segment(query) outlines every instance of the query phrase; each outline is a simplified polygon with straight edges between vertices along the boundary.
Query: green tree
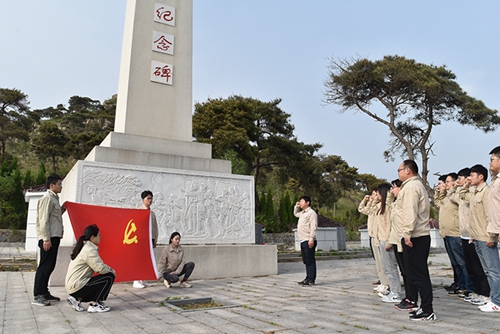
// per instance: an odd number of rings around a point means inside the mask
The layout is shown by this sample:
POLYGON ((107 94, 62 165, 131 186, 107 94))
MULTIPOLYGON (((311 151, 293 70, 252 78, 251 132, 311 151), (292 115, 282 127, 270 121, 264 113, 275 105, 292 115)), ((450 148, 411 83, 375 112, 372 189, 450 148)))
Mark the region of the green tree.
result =
POLYGON ((456 76, 444 66, 427 65, 399 56, 386 56, 381 60, 373 61, 361 58, 357 59, 332 60, 328 72, 328 78, 325 82, 325 102, 342 106, 341 113, 348 110, 361 111, 389 128, 393 140, 389 149, 383 153, 387 160, 393 160, 395 152, 400 152, 402 157, 407 157, 414 160, 419 156, 421 160, 421 175, 427 187, 428 162, 434 142, 430 139, 433 128, 445 121, 455 121, 465 125, 471 125, 486 132, 494 130, 500 121, 497 111, 487 108, 484 103, 467 95, 455 80, 456 76), (373 107, 377 102, 385 108, 388 113, 384 116, 373 107))
POLYGON ((34 153, 41 159, 44 160, 49 159, 52 165, 53 172, 58 172, 58 159, 67 156, 70 151, 69 147, 70 143, 70 137, 62 130, 58 126, 55 121, 47 120, 48 121, 43 121, 33 136, 31 141, 34 153))
POLYGON ((29 116, 29 108, 27 99, 27 95, 16 89, 12 89, 0 88, 0 152, 2 162, 5 158, 6 152, 6 145, 7 141, 16 139, 25 141, 29 141, 29 132, 31 129, 31 119, 29 116))
POLYGON ((306 145, 297 141, 293 134, 294 127, 289 121, 290 115, 279 108, 280 99, 264 102, 251 98, 246 98, 234 95, 226 99, 211 99, 203 103, 196 103, 193 118, 193 136, 196 141, 212 144, 213 158, 221 158, 229 150, 236 152, 237 156, 245 165, 245 175, 253 175, 257 186, 262 169, 270 169, 274 166, 293 167, 293 161, 303 162, 301 154, 306 151, 308 155, 320 149, 321 144, 306 145))
POLYGON ((13 158, 11 162, 4 161, 0 173, 0 228, 4 228, 17 229, 26 227, 27 205, 24 200, 22 184, 22 177, 21 172, 17 163, 17 159, 13 158))

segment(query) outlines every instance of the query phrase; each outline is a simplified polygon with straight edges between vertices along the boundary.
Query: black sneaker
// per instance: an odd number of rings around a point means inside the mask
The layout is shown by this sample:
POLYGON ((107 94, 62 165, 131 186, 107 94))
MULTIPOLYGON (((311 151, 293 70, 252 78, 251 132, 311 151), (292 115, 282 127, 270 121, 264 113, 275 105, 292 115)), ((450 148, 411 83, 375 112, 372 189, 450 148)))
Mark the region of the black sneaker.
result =
POLYGON ((452 291, 458 289, 458 287, 454 281, 452 284, 446 287, 444 287, 446 291, 452 291))
POLYGON ((458 295, 460 292, 461 291, 457 288, 453 290, 448 290, 448 295, 458 295))
POLYGON ((418 306, 413 302, 407 299, 405 299, 400 303, 395 305, 395 308, 401 311, 416 311, 418 310, 418 306))
POLYGON ((463 299, 470 296, 471 294, 472 293, 467 291, 463 290, 459 292, 458 297, 459 299, 463 299))
POLYGON ((305 279, 299 282, 296 282, 300 285, 302 285, 307 282, 307 279, 305 279))
POLYGON ((315 284, 315 282, 314 281, 304 280, 302 284, 300 285, 305 286, 314 286, 315 284))
POLYGON ((416 314, 411 314, 409 317, 410 320, 419 321, 432 321, 437 320, 437 318, 434 312, 425 312, 421 309, 419 309, 419 310, 414 313, 416 314))
POLYGON ((49 306, 50 304, 50 302, 45 299, 43 295, 37 295, 39 296, 35 296, 33 301, 32 302, 33 305, 40 306, 49 306))
POLYGON ((42 296, 46 299, 44 300, 46 300, 50 302, 51 301, 59 302, 60 300, 60 298, 54 296, 49 293, 42 296))

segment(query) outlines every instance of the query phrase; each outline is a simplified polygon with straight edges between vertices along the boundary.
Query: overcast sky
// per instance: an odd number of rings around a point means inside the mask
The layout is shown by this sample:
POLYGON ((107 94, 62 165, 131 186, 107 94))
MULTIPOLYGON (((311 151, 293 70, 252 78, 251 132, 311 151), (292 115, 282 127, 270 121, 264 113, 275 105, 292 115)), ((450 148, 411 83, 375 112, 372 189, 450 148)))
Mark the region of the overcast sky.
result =
MULTIPOLYGON (((324 0, 299 1, 295 0, 194 0, 193 103, 236 94, 265 101, 282 98, 281 108, 290 114, 298 140, 307 143, 323 143, 322 153, 340 156, 361 173, 369 173, 391 180, 397 177, 396 170, 400 161, 385 163, 382 152, 388 148, 389 132, 385 127, 360 112, 339 113, 340 107, 333 105, 324 106, 322 100, 329 59, 362 56, 376 61, 386 55, 400 55, 428 64, 445 65, 457 75, 457 81, 470 95, 483 101, 490 108, 499 109, 500 53, 498 14, 500 10, 500 1, 444 1, 358 0, 354 1, 324 0)), ((1 0, 0 8, 0 88, 17 88, 29 95, 30 107, 34 109, 65 104, 73 94, 103 101, 117 92, 126 0, 106 0, 69 1, 1 0)), ((488 166, 490 149, 500 144, 500 131, 485 134, 475 129, 454 124, 445 124, 435 128, 432 137, 435 142, 429 173, 446 173, 479 163, 488 166)))

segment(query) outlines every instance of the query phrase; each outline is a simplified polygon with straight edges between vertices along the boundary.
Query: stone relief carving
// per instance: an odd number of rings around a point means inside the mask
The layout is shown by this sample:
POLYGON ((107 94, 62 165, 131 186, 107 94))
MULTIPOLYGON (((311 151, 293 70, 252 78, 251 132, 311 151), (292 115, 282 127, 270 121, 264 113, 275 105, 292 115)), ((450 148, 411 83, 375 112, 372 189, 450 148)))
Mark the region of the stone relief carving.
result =
POLYGON ((83 171, 79 188, 80 198, 76 199, 82 203, 129 208, 136 208, 142 205, 140 194, 143 190, 149 189, 154 193, 152 208, 156 215, 158 223, 160 244, 167 244, 171 233, 177 231, 182 234, 183 243, 200 244, 215 243, 254 243, 255 238, 253 208, 253 181, 247 177, 241 180, 236 177, 225 178, 219 175, 211 175, 207 173, 184 173, 121 170, 117 168, 106 168, 91 166, 86 166, 83 171))

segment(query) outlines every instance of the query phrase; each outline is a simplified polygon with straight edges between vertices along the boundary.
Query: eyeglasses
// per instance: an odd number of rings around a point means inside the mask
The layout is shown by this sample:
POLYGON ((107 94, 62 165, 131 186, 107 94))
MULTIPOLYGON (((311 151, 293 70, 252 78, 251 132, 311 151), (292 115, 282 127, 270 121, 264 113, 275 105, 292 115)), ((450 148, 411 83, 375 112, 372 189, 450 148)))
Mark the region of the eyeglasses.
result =
POLYGON ((497 159, 500 159, 500 158, 495 156, 495 157, 490 158, 490 162, 491 162, 497 159))
POLYGON ((397 173, 398 173, 403 170, 407 169, 409 167, 402 167, 404 168, 397 169, 397 173))

